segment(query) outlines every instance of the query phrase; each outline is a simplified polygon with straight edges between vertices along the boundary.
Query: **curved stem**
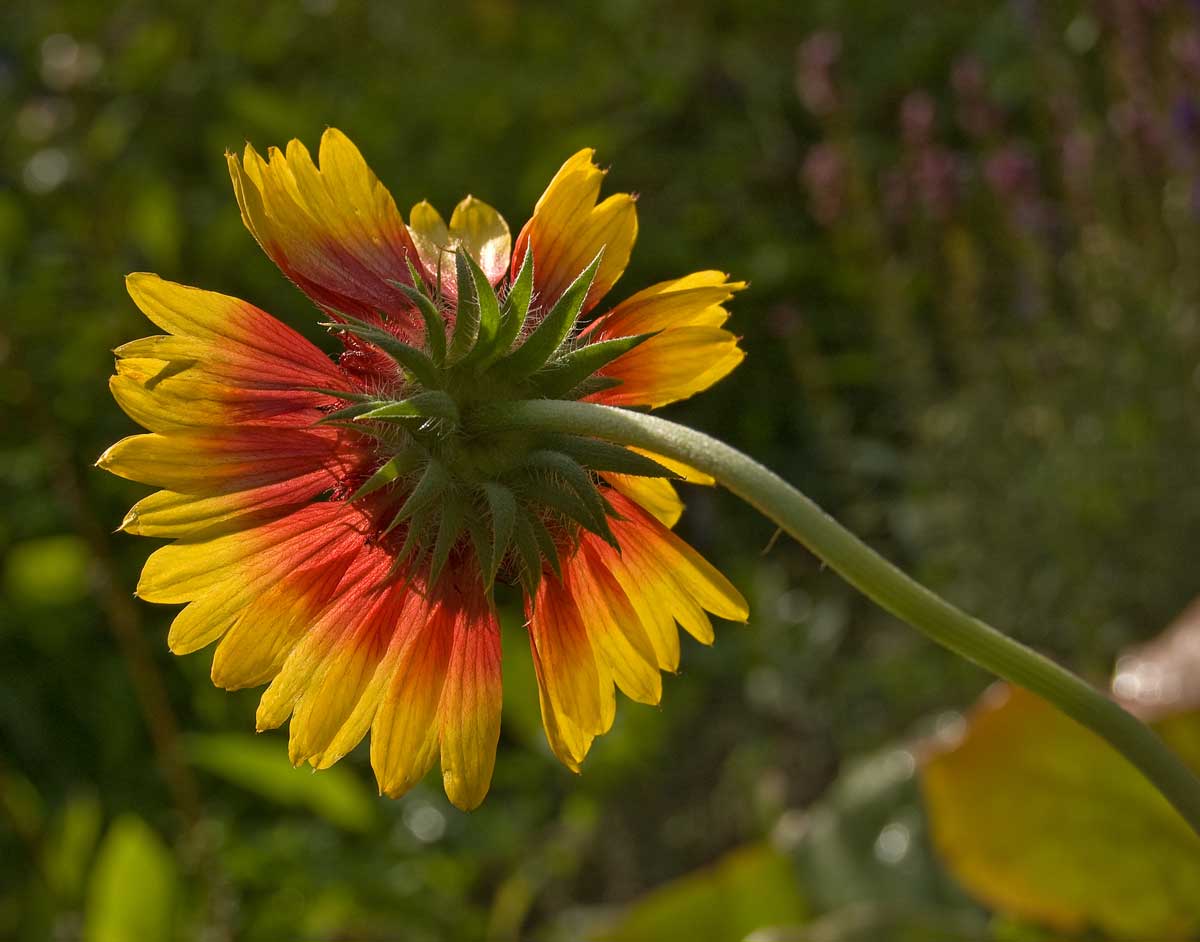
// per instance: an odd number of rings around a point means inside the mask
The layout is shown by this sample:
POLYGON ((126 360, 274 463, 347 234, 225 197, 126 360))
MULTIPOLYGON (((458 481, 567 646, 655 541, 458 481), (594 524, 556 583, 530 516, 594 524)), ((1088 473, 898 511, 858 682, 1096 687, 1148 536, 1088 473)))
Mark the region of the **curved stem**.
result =
POLYGON ((679 461, 707 473, 780 526, 870 599, 941 645, 1001 677, 1034 692, 1106 740, 1146 776, 1196 831, 1200 834, 1200 782, 1146 725, 1066 669, 943 600, 879 555, 792 486, 753 459, 707 435, 660 418, 611 407, 577 402, 543 400, 507 404, 488 418, 509 427, 587 435, 645 449, 679 461))

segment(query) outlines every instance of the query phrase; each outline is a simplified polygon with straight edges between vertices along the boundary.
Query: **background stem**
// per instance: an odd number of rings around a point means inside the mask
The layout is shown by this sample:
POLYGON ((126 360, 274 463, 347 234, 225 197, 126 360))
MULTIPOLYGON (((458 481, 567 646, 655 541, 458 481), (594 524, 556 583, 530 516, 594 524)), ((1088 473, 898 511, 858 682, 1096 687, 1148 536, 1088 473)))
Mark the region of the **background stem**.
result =
POLYGON ((512 427, 580 434, 647 449, 704 471, 780 526, 875 603, 940 644, 993 673, 1039 695, 1106 740, 1145 775, 1200 835, 1200 781, 1167 747, 1153 731, 1113 701, 1059 665, 943 600, 879 555, 791 485, 753 459, 707 435, 654 416, 594 404, 545 400, 506 404, 488 418, 512 427))

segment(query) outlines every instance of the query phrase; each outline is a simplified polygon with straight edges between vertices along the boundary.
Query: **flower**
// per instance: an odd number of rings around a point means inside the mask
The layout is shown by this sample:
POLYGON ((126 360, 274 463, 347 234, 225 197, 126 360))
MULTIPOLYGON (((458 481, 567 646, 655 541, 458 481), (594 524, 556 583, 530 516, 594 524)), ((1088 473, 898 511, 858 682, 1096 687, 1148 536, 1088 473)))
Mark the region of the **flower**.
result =
POLYGON ((513 245, 507 224, 491 206, 467 196, 447 222, 427 202, 414 206, 407 224, 354 145, 332 128, 322 137, 318 166, 298 141, 263 158, 252 148, 227 158, 244 222, 269 256, 320 308, 345 348, 334 361, 296 332, 247 302, 138 273, 127 278, 133 302, 165 333, 120 346, 111 389, 120 406, 148 431, 112 445, 98 464, 117 475, 163 488, 135 504, 121 526, 127 533, 174 540, 149 556, 137 588, 141 599, 185 606, 170 626, 169 647, 182 655, 215 643, 213 683, 228 690, 267 684, 256 717, 260 731, 289 722, 292 763, 330 767, 371 732, 370 757, 382 793, 399 797, 440 761, 446 795, 463 810, 479 805, 490 785, 500 727, 502 651, 493 590, 497 583, 521 587, 546 734, 555 755, 574 771, 614 718, 614 685, 638 702, 658 703, 662 676, 680 662, 677 623, 704 644, 714 639, 708 613, 744 622, 748 607, 733 585, 671 531, 683 508, 669 479, 707 480, 672 461, 585 437, 517 432, 494 421, 508 402, 532 398, 581 399, 621 406, 657 406, 692 395, 727 374, 742 359, 723 304, 744 285, 710 270, 653 286, 579 326, 623 273, 637 233, 634 198, 624 193, 597 202, 603 174, 586 149, 570 157, 553 179, 513 245))

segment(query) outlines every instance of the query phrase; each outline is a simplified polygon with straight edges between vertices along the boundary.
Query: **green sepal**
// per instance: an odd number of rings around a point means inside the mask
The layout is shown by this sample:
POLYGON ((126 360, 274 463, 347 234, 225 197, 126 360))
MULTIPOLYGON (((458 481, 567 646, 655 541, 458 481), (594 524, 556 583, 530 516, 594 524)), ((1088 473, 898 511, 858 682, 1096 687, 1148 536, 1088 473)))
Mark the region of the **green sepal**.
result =
POLYGON ((320 387, 300 387, 301 391, 312 392, 352 402, 358 402, 369 401, 373 399, 371 395, 366 393, 346 391, 320 387))
POLYGON ((466 518, 465 524, 477 557, 479 569, 485 592, 490 592, 494 584, 498 564, 494 563, 493 541, 492 536, 479 517, 470 513, 466 518))
POLYGON ((491 353, 481 361, 481 366, 486 366, 496 359, 506 355, 524 327, 528 316, 533 290, 534 263, 531 245, 527 244, 525 255, 517 275, 511 284, 501 311, 500 327, 496 336, 491 353))
POLYGON ((401 477, 412 472, 419 464, 425 452, 420 446, 412 445, 394 456, 373 473, 348 499, 352 503, 392 483, 401 477))
POLYGON ((453 365, 464 359, 474 346, 479 331, 480 321, 480 306, 472 289, 472 280, 468 258, 465 252, 459 248, 455 256, 457 303, 454 325, 447 356, 446 364, 453 365))
POLYGON ((526 511, 523 509, 516 514, 513 535, 513 542, 522 561, 524 572, 522 580, 531 599, 536 595, 542 576, 542 567, 543 559, 538 540, 526 511))
POLYGON ((563 343, 573 327, 592 284, 603 254, 603 249, 567 289, 522 345, 498 363, 497 368, 510 378, 517 379, 527 377, 539 370, 563 343))
POLYGON ((501 313, 498 299, 486 275, 476 261, 463 250, 459 249, 469 268, 472 282, 472 290, 477 306, 479 320, 475 342, 471 350, 462 360, 462 364, 482 364, 488 362, 495 350, 496 343, 501 324, 501 313))
POLYGON ((572 458, 560 452, 544 449, 529 453, 525 461, 525 467, 551 472, 546 478, 537 482, 537 499, 616 546, 616 540, 609 527, 607 520, 609 508, 586 470, 572 458))
POLYGON ((429 506, 439 498, 451 482, 451 476, 443 465, 435 459, 430 459, 413 489, 409 494, 391 522, 383 532, 383 536, 415 514, 429 506))
POLYGON ((347 423, 359 417, 364 413, 376 408, 382 403, 373 399, 368 401, 356 403, 336 410, 325 415, 312 424, 318 426, 339 423, 347 423))
POLYGON ((578 386, 602 368, 655 335, 653 332, 634 336, 611 339, 585 345, 548 363, 530 378, 534 395, 546 398, 560 398, 578 386))
POLYGON ((409 373, 422 385, 428 388, 436 388, 441 385, 439 371, 428 355, 414 347, 404 343, 391 334, 364 321, 339 313, 343 321, 333 322, 326 322, 320 325, 350 333, 380 348, 402 368, 409 373))
MULTIPOLYGON (((433 292, 429 288, 421 271, 417 264, 414 263, 412 254, 405 252, 405 259, 406 267, 409 273, 411 284, 406 286, 414 288, 417 291, 426 296, 431 296, 433 292)), ((401 287, 405 283, 397 281, 390 281, 394 286, 401 287)))
POLYGON ((425 337, 430 356, 435 364, 440 365, 444 363, 446 355, 445 321, 442 312, 425 291, 423 280, 410 258, 406 258, 413 284, 409 285, 396 280, 390 283, 411 300, 421 313, 425 326, 425 337))
POLYGON ((588 377, 575 387, 558 398, 569 400, 581 400, 596 394, 622 385, 622 380, 612 377, 593 375, 588 377))
MULTIPOLYGON (((425 532, 430 521, 430 513, 428 508, 413 515, 409 522, 405 537, 389 568, 387 578, 393 577, 415 553, 426 545, 425 532)), ((409 582, 413 578, 410 572, 409 582)))
POLYGON ((541 439, 547 447, 567 455, 586 468, 599 472, 610 472, 642 477, 665 478, 682 481, 682 476, 650 458, 617 444, 587 437, 565 434, 552 433, 541 439))
POLYGON ((540 551, 540 556, 548 562, 556 577, 561 580, 562 572, 557 547, 552 536, 540 516, 535 513, 528 508, 522 508, 522 516, 526 517, 540 551))
POLYGON ((431 390, 416 394, 404 400, 381 403, 375 403, 376 407, 357 416, 355 421, 384 420, 406 420, 414 418, 435 418, 444 419, 457 424, 459 420, 459 412, 453 397, 441 390, 431 390))
POLYGON ((465 526, 463 509, 459 501, 449 500, 443 504, 430 562, 429 577, 429 584, 431 588, 436 584, 448 560, 449 554, 455 545, 465 526))
POLYGON ((518 508, 515 496, 509 488, 499 483, 488 482, 481 485, 489 510, 492 538, 492 565, 488 577, 489 584, 493 581, 511 542, 518 508))

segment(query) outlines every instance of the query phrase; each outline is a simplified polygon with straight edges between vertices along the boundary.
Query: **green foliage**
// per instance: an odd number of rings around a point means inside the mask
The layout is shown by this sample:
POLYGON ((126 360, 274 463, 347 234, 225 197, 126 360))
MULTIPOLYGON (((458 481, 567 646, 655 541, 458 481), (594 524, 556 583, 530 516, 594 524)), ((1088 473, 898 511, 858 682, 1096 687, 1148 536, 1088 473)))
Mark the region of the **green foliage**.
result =
POLYGON ((84 942, 125 942, 132 939, 169 939, 173 936, 177 883, 175 862, 169 849, 143 820, 133 815, 124 815, 112 823, 102 843, 89 883, 84 922, 84 942))
POLYGON ((4 562, 4 588, 14 601, 34 606, 51 607, 79 602, 88 592, 89 555, 86 544, 76 535, 62 535, 31 539, 10 547, 4 562))
POLYGON ((291 767, 280 742, 272 737, 258 738, 232 734, 194 735, 187 740, 186 750, 189 761, 197 768, 258 794, 276 803, 304 808, 347 830, 367 832, 375 822, 376 809, 370 793, 354 775, 342 767, 328 770, 329 774, 315 774, 312 769, 291 767))
MULTIPOLYGON (((923 11, 865 0, 701 2, 395 4, 384 0, 264 0, 249 18, 242 3, 22 1, 0 5, 0 287, 0 574, 0 938, 77 937, 115 869, 156 865, 144 886, 173 900, 129 918, 170 918, 175 937, 572 940, 660 887, 771 836, 790 849, 810 921, 771 939, 1033 939, 1041 931, 989 913, 957 890, 936 861, 902 737, 972 700, 987 680, 860 603, 807 556, 725 495, 686 485, 681 533, 730 574, 753 603, 750 628, 720 628, 712 650, 689 643, 657 709, 625 703, 577 777, 559 767, 546 749, 521 613, 504 593, 505 724, 492 794, 470 817, 453 812, 431 784, 398 803, 374 798, 365 746, 327 773, 289 769, 282 734, 251 739, 257 693, 212 690, 207 653, 171 659, 163 642, 173 611, 130 598, 149 543, 110 533, 146 489, 90 471, 97 454, 135 429, 105 394, 111 349, 152 331, 124 294, 122 275, 140 269, 247 299, 330 348, 312 305, 266 260, 240 221, 221 154, 252 140, 260 150, 337 125, 354 139, 404 210, 422 198, 447 207, 471 191, 499 207, 517 233, 552 173, 577 147, 596 146, 609 192, 637 190, 641 238, 612 298, 706 267, 752 282, 730 307, 749 358, 722 386, 669 412, 758 456, 940 591, 1092 676, 1103 676, 1126 644, 1152 634, 1196 593, 1195 370, 1199 359, 1194 26, 1185 4, 945 4, 923 11)), ((539 560, 545 535, 514 507, 499 506, 481 540, 539 560)), ((495 347, 516 345, 529 298, 518 288, 503 299, 495 347)), ((556 392, 575 363, 568 352, 537 380, 556 392)), ((446 338, 430 335, 430 361, 441 366, 446 338)), ((557 448, 588 468, 605 459, 557 448)))
POLYGON ((750 846, 733 852, 706 868, 667 884, 633 906, 616 927, 599 933, 595 938, 604 942, 641 942, 652 939, 662 942, 740 942, 756 930, 799 923, 806 916, 806 906, 798 887, 792 863, 787 857, 765 846, 750 846))

